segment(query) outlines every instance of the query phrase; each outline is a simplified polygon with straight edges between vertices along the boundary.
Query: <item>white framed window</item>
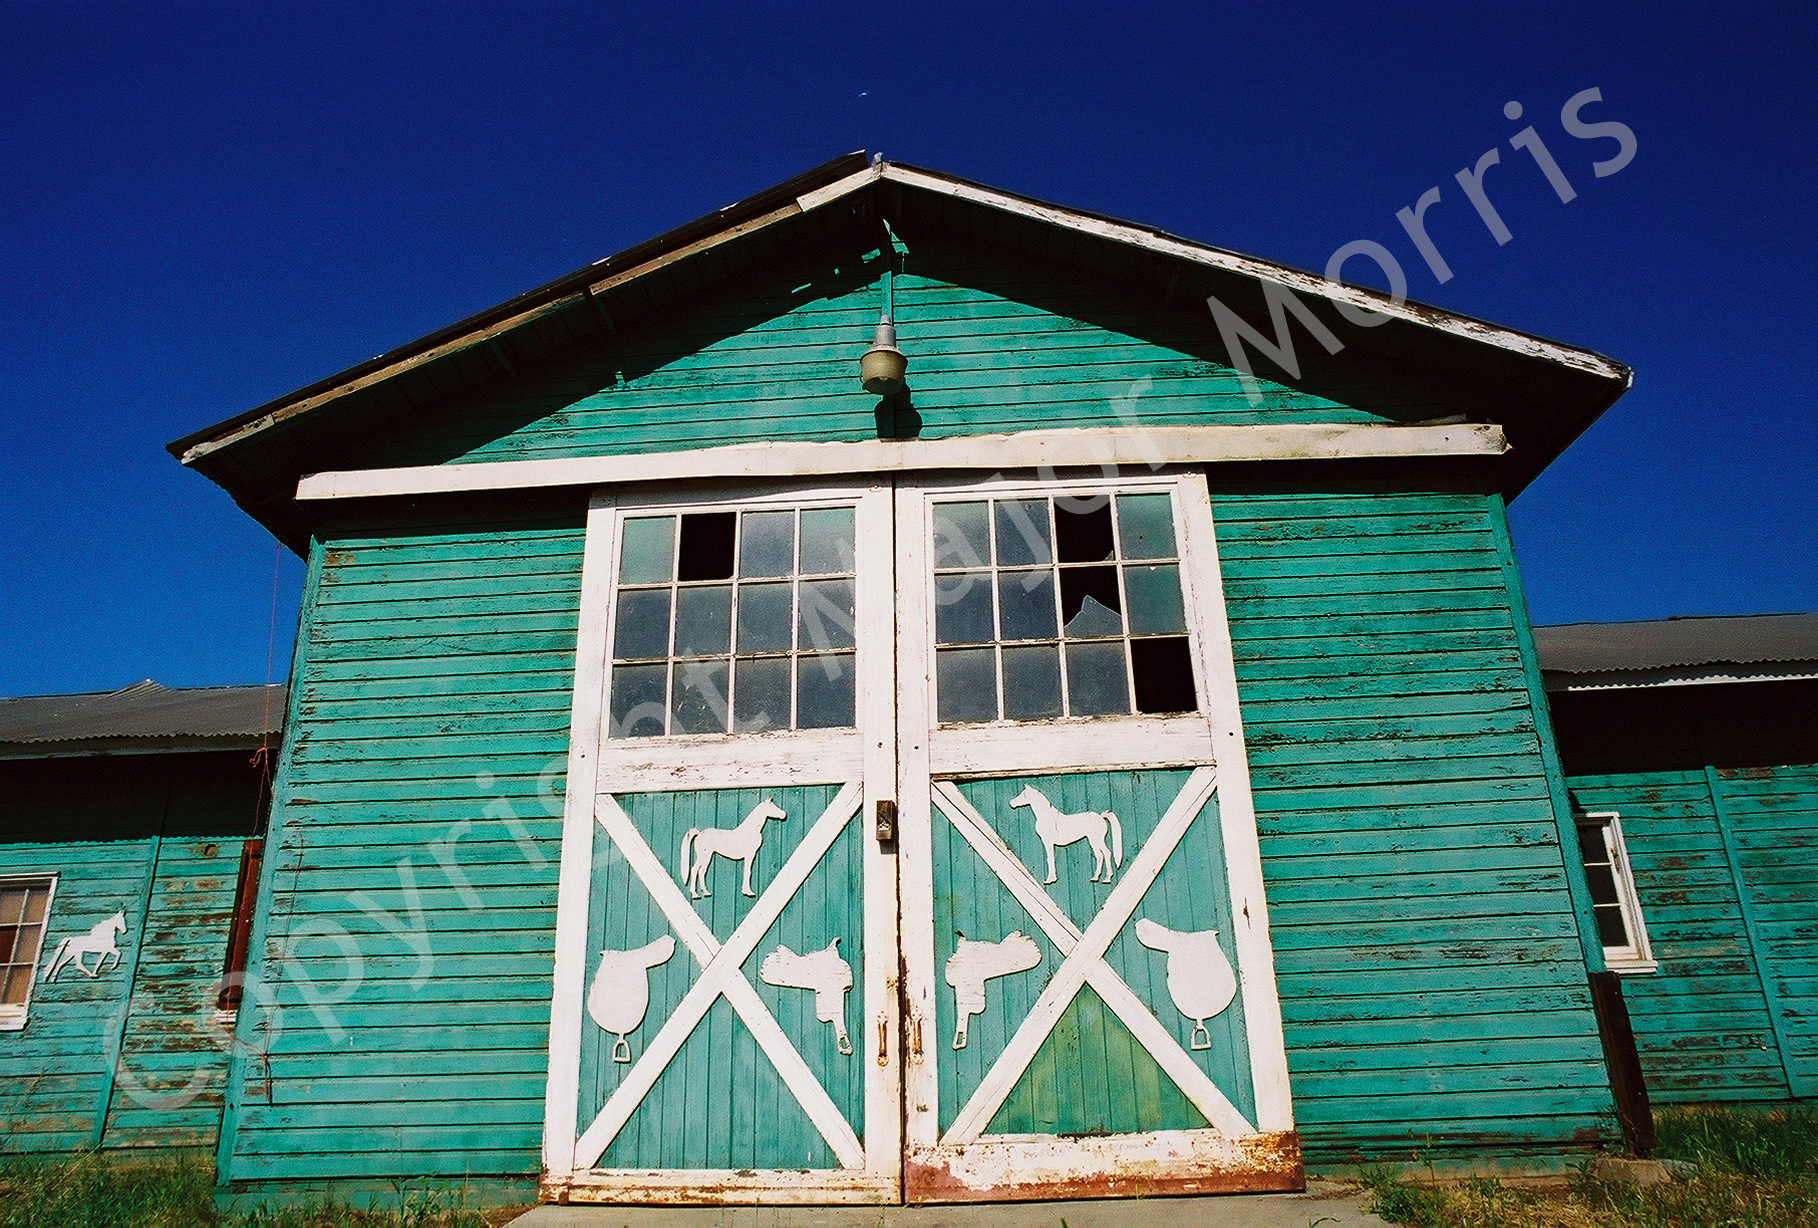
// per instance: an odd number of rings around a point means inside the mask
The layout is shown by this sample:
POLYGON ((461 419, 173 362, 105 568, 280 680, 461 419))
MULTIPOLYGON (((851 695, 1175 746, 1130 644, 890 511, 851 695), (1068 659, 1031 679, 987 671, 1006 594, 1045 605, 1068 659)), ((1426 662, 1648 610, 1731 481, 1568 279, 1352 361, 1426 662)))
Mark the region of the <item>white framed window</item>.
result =
POLYGON ((1619 973, 1655 972, 1659 964, 1652 956, 1642 912, 1621 829, 1619 812, 1587 812, 1576 816, 1580 853, 1593 904, 1594 916, 1608 967, 1619 973))
POLYGON ((56 882, 56 875, 31 875, 27 876, 0 876, 0 1031, 15 1031, 24 1028, 56 882))

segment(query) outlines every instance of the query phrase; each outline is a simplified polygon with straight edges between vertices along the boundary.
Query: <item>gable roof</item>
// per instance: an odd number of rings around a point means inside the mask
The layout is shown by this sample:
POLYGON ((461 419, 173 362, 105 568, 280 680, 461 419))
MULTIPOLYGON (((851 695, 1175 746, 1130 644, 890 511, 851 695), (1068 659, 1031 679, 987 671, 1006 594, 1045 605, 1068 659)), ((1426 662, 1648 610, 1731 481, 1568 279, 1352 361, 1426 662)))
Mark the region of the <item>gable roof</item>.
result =
POLYGON ((1534 638, 1548 690, 1585 690, 1770 680, 1818 678, 1818 612, 1734 616, 1684 617, 1634 622, 1569 624, 1534 627, 1534 638))
MULTIPOLYGON (((1501 424, 1511 449, 1498 465, 1504 491, 1514 495, 1630 385, 1629 369, 1601 355, 1371 290, 1329 282, 1319 275, 1082 210, 1066 208, 936 172, 853 153, 583 268, 359 365, 167 445, 175 457, 225 487, 244 508, 296 547, 310 516, 294 504, 298 478, 323 469, 342 468, 365 430, 422 415, 422 408, 459 391, 516 375, 519 366, 582 340, 609 340, 622 326, 730 283, 754 264, 802 252, 875 248, 884 216, 903 234, 940 232, 1113 280, 1205 318, 1206 354, 1219 362, 1227 358, 1205 301, 1212 294, 1252 323, 1271 319, 1264 288, 1285 289, 1324 308, 1319 317, 1345 345, 1348 363, 1430 390, 1469 421, 1501 424), (1366 330, 1335 314, 1337 304, 1380 312, 1388 321, 1366 330)), ((1302 330, 1297 338, 1315 366, 1324 356, 1302 330)), ((1258 374, 1283 378, 1263 359, 1258 374)))
POLYGON ((228 750, 254 747, 282 732, 288 690, 284 684, 170 689, 148 679, 115 691, 0 699, 0 759, 37 758, 82 754, 228 750))

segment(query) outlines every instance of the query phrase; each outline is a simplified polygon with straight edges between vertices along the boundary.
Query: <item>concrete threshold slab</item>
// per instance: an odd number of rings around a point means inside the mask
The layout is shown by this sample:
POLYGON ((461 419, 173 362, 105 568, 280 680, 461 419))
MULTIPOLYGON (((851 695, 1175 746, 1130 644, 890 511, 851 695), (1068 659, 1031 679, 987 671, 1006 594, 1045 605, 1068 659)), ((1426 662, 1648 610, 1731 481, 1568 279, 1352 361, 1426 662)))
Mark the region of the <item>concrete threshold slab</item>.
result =
POLYGON ((540 1206, 510 1222, 509 1228, 1063 1228, 1147 1228, 1385 1228, 1387 1222, 1362 1208, 1368 1195, 1356 1187, 1312 1180, 1306 1193, 904 1207, 750 1207, 540 1206))

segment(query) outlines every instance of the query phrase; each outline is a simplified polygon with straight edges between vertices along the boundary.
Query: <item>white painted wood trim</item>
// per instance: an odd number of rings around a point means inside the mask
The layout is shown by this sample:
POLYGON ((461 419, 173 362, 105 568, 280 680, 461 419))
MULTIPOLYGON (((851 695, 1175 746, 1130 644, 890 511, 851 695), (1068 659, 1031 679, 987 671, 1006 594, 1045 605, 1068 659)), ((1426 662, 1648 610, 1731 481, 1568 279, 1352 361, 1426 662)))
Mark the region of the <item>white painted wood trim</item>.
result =
POLYGON ((565 1191, 569 1203, 732 1204, 867 1204, 896 1201, 899 1196, 898 1175, 838 1170, 726 1170, 682 1169, 678 1170, 617 1170, 576 1174, 572 1181, 546 1190, 545 1195, 565 1191))
POLYGON ((761 734, 701 735, 608 739, 602 747, 597 789, 601 794, 691 788, 728 788, 777 784, 809 784, 842 782, 857 777, 864 757, 851 729, 832 731, 782 731, 761 734))
POLYGON ((590 502, 584 544, 575 671, 559 871, 542 1165, 548 1179, 562 1180, 572 1172, 577 1131, 579 1059, 583 1020, 587 920, 592 871, 595 783, 605 696, 606 665, 604 652, 588 650, 590 645, 605 645, 616 565, 616 518, 611 497, 597 494, 590 502))
POLYGON ((1292 1102, 1277 983, 1275 978, 1263 873, 1223 583, 1208 486, 1203 473, 1182 476, 1179 498, 1183 587, 1190 622, 1200 630, 1194 641, 1204 694, 1202 700, 1212 728, 1218 776, 1217 794, 1246 1028, 1259 1129, 1267 1133, 1293 1130, 1292 1102))
POLYGON ((1409 303, 1397 304, 1381 293, 1333 282, 1316 274, 1131 225, 1025 199, 977 185, 885 163, 882 178, 930 192, 977 203, 1074 231, 1287 287, 1297 293, 1344 303, 1517 353, 1534 356, 1607 378, 1627 380, 1627 371, 1603 356, 1440 310, 1409 303))
POLYGON ((1214 758, 1213 738, 1202 714, 1175 717, 1097 717, 1061 719, 1051 721, 936 728, 930 732, 932 772, 945 776, 1006 776, 1059 771, 1135 770, 1207 763, 1214 758))
POLYGON ((1111 465, 1136 467, 1242 461, 1439 456, 1497 455, 1509 450, 1499 424, 1413 425, 1311 424, 1077 428, 914 440, 870 440, 854 442, 769 442, 667 452, 333 471, 307 475, 297 483, 299 501, 622 483, 670 482, 693 479, 749 479, 945 470, 1001 470, 1111 465))
POLYGON ((844 1168, 863 1169, 866 1156, 856 1134, 743 975, 743 963, 859 809, 863 791, 856 782, 847 785, 815 821, 723 945, 717 943, 699 915, 613 798, 601 798, 597 817, 661 911, 702 968, 699 975, 575 1145, 575 1167, 591 1168, 639 1105, 717 998, 726 997, 844 1168))

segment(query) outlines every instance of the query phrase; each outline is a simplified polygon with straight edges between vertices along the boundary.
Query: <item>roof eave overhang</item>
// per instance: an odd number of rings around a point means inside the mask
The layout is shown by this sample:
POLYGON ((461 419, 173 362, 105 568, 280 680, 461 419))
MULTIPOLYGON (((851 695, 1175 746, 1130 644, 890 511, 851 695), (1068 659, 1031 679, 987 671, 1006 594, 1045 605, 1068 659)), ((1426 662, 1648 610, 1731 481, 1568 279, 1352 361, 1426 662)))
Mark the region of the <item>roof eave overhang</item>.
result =
POLYGON ((502 342, 558 314, 578 310, 616 332, 611 303, 642 280, 750 236, 855 197, 870 201, 880 188, 940 197, 959 209, 989 211, 1041 227, 1053 227, 1195 273, 1204 283, 1230 295, 1235 311, 1266 321, 1261 295, 1272 286, 1328 307, 1331 328, 1363 352, 1375 337, 1406 337, 1410 328, 1447 351, 1450 365, 1461 369, 1489 361, 1498 368, 1551 374, 1570 383, 1572 396, 1535 395, 1533 415, 1545 428, 1512 434, 1514 454, 1503 462, 1505 494, 1515 494, 1629 387, 1633 376, 1626 366, 1599 354, 1364 288, 1334 283, 1313 273, 1174 236, 1166 232, 1009 193, 949 175, 899 163, 865 163, 864 154, 851 154, 575 272, 334 376, 167 445, 175 457, 226 487, 242 507, 297 549, 308 537, 294 503, 294 481, 284 488, 249 480, 228 457, 273 429, 483 346, 506 372, 513 369, 502 342), (1375 312, 1389 327, 1372 335, 1335 314, 1339 305, 1375 312))

